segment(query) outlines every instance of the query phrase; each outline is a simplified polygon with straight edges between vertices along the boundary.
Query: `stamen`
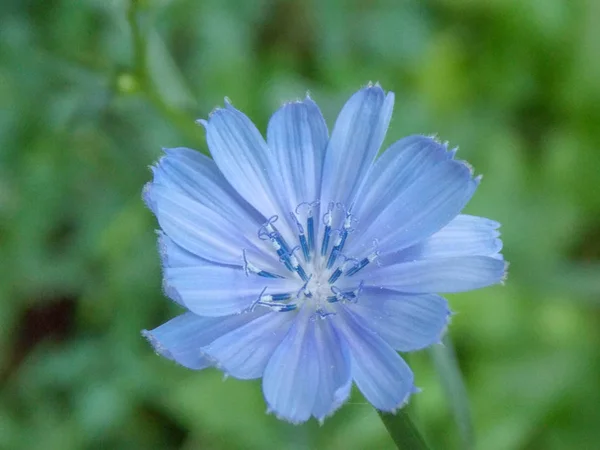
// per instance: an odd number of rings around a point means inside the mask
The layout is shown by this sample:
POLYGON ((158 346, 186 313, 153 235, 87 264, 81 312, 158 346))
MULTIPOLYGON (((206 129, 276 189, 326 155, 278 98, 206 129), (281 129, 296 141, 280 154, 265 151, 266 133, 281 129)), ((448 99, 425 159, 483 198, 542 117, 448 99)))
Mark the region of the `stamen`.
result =
POLYGON ((307 219, 307 228, 308 242, 308 246, 310 251, 314 251, 314 219, 312 215, 312 210, 311 208, 310 214, 307 219))
POLYGON ((297 206, 295 211, 298 216, 299 211, 302 206, 308 206, 307 217, 307 238, 309 251, 313 252, 315 248, 314 241, 314 228, 313 207, 318 206, 320 202, 318 200, 311 202, 302 202, 297 206))
POLYGON ((343 273, 351 262, 358 263, 359 261, 353 258, 346 258, 342 253, 341 256, 345 258, 345 261, 333 272, 328 280, 328 284, 333 284, 343 273))
POLYGON ((308 262, 310 261, 310 253, 309 248, 306 237, 304 233, 304 229, 294 213, 290 211, 290 215, 295 222, 298 229, 299 235, 299 240, 303 253, 305 261, 308 262))
POLYGON ((330 316, 336 315, 336 313, 334 312, 328 312, 320 308, 316 310, 314 315, 313 316, 313 317, 318 316, 318 318, 323 319, 324 319, 330 316))
POLYGON ((298 259, 295 257, 294 252, 299 248, 297 247, 296 247, 290 252, 289 257, 289 261, 294 271, 296 271, 303 281, 308 281, 308 277, 305 271, 301 265, 300 266, 298 259))
POLYGON ((312 298, 312 293, 307 289, 308 284, 312 278, 312 273, 305 282, 303 286, 299 289, 296 295, 296 298, 300 298, 301 294, 303 294, 308 298, 312 298))
POLYGON ((292 295, 288 293, 281 293, 277 294, 274 294, 262 295, 260 301, 273 302, 283 301, 288 300, 292 298, 292 295))
POLYGON ((271 238, 271 242, 278 256, 280 261, 284 263, 285 266, 288 270, 293 272, 294 270, 290 262, 288 252, 284 249, 280 243, 277 238, 272 236, 271 238))
POLYGON ((335 205, 332 201, 328 205, 327 213, 323 217, 323 222, 325 226, 322 244, 321 249, 321 256, 324 257, 327 253, 330 238, 331 230, 331 226, 333 221, 333 217, 332 212, 335 205))
POLYGON ((297 308, 297 305, 293 303, 284 304, 276 302, 292 299, 292 295, 288 293, 270 294, 264 295, 265 290, 266 292, 267 286, 261 292, 256 301, 250 306, 250 311, 254 311, 256 306, 263 306, 268 307, 278 312, 284 312, 291 311, 297 308))
POLYGON ((342 291, 338 287, 334 286, 331 287, 331 290, 334 295, 333 296, 329 296, 325 299, 330 303, 335 303, 341 301, 348 301, 354 303, 357 301, 359 295, 362 290, 363 286, 362 280, 357 287, 357 288, 351 291, 342 291))
POLYGON ((368 257, 364 258, 355 266, 346 272, 345 275, 349 277, 354 275, 365 267, 372 262, 379 256, 379 251, 374 251, 376 252, 371 253, 368 257))
POLYGON ((290 304, 281 304, 270 302, 268 302, 258 301, 255 305, 263 306, 268 307, 272 309, 277 312, 286 312, 294 310, 297 308, 297 305, 292 303, 290 304))
POLYGON ((251 273, 252 273, 262 277, 269 278, 285 278, 281 276, 276 274, 275 274, 262 270, 255 266, 250 262, 248 261, 245 249, 242 249, 243 254, 244 266, 244 270, 247 277, 251 273))

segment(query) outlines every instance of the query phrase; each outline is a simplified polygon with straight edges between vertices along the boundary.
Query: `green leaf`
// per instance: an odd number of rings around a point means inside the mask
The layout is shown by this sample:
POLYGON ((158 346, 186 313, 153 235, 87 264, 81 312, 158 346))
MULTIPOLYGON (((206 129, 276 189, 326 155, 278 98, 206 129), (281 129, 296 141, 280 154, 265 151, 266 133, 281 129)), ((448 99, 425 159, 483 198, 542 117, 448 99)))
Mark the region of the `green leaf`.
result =
POLYGON ((474 436, 470 410, 467 394, 462 375, 454 350, 453 344, 447 335, 443 340, 443 345, 438 345, 432 346, 429 350, 430 355, 440 378, 443 389, 448 401, 459 430, 462 442, 462 448, 466 449, 470 449, 474 448, 474 436))
POLYGON ((425 450, 429 449, 420 433, 410 418, 406 408, 400 410, 395 414, 388 413, 377 411, 388 432, 396 445, 398 449, 407 450, 425 450))

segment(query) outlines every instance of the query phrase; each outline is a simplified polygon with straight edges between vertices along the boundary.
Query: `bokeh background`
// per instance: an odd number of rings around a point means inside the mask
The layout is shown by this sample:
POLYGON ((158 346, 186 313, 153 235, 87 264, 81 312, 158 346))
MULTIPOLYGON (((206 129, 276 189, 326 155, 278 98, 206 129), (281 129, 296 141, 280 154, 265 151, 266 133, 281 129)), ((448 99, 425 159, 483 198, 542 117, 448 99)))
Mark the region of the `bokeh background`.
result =
MULTIPOLYGON (((216 370, 195 373, 156 356, 140 335, 140 329, 155 327, 180 311, 162 295, 154 229, 158 226, 140 199, 141 188, 150 178, 148 166, 160 156, 161 147, 189 146, 206 152, 203 130, 192 121, 205 116, 227 96, 264 130, 270 115, 281 103, 311 92, 331 126, 346 97, 371 80, 396 93, 396 107, 387 143, 413 133, 435 134, 461 148, 459 156, 468 160, 485 179, 466 212, 500 220, 511 274, 506 285, 449 297, 456 314, 450 330, 469 395, 478 449, 600 449, 600 26, 600 2, 589 0, 284 1, 172 0, 6 0, 0 8, 0 449, 382 449, 394 447, 376 414, 356 392, 348 405, 321 426, 313 422, 295 428, 266 415, 259 382, 225 380, 216 370)), ((412 412, 428 439, 438 449, 464 448, 429 354, 410 355, 422 393, 414 397, 412 412)))

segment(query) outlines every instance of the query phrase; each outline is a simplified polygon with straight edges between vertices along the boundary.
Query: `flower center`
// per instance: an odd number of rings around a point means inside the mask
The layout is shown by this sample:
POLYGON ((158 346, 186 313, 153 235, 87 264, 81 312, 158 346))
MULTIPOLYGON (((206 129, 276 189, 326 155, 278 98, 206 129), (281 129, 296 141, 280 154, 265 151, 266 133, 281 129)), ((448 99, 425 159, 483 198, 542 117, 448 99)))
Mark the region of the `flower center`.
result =
MULTIPOLYGON (((252 307, 260 306, 267 307, 280 312, 292 311, 302 306, 309 306, 318 314, 323 317, 334 313, 334 304, 341 302, 356 302, 362 288, 362 281, 357 279, 356 287, 351 290, 342 290, 335 285, 336 281, 342 277, 352 277, 377 258, 378 252, 374 251, 366 257, 359 259, 347 257, 343 252, 346 243, 353 230, 352 225, 355 221, 350 210, 330 202, 322 218, 323 230, 320 242, 316 242, 316 226, 312 211, 317 202, 300 204, 295 212, 289 213, 296 227, 298 245, 292 247, 283 237, 275 225, 279 216, 272 216, 259 230, 258 236, 261 240, 268 241, 280 261, 291 276, 300 282, 297 292, 271 292, 267 284, 252 307), (340 226, 335 228, 336 210, 342 210, 345 214, 336 214, 340 226), (305 215, 300 215, 299 210, 304 205, 308 206, 305 215)), ((265 278, 282 278, 282 276, 259 269, 248 261, 244 252, 244 268, 248 276, 252 274, 265 278)))

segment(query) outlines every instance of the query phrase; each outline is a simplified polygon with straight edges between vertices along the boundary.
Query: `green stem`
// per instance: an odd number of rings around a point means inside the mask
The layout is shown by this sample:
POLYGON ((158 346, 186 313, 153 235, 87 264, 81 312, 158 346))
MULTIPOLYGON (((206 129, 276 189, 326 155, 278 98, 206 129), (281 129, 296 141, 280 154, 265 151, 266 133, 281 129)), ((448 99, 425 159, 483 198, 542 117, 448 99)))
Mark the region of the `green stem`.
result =
MULTIPOLYGON (((140 0, 130 0, 127 14, 127 18, 131 33, 133 49, 133 74, 136 80, 139 84, 140 90, 158 111, 168 120, 176 126, 185 138, 193 142, 200 143, 199 128, 195 123, 195 119, 179 109, 168 104, 160 94, 151 78, 148 70, 147 53, 147 45, 144 32, 141 26, 142 16, 140 0)), ((203 145, 201 151, 206 152, 203 145)))
POLYGON ((429 448, 415 425, 410 418, 406 409, 402 409, 393 414, 377 411, 380 417, 387 430, 398 449, 405 450, 428 450, 429 448))

